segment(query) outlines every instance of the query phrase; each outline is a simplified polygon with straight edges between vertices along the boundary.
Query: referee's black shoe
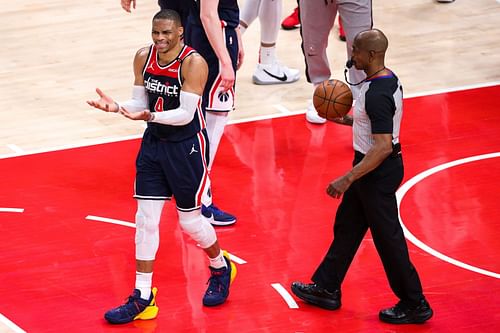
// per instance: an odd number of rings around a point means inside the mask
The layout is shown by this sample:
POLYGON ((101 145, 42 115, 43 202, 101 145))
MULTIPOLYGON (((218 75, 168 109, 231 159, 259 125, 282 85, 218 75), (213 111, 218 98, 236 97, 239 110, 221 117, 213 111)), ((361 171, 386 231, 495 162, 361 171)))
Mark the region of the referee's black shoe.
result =
POLYGON ((291 289, 294 294, 301 299, 309 303, 320 307, 326 309, 330 310, 334 310, 338 309, 341 305, 341 294, 340 290, 336 290, 331 292, 321 287, 314 283, 309 284, 305 284, 300 282, 292 282, 291 289))
POLYGON ((423 297, 417 306, 409 306, 400 301, 393 307, 386 309, 380 311, 379 315, 379 319, 382 321, 393 324, 418 324, 423 323, 428 320, 433 316, 433 311, 430 306, 428 302, 423 297))

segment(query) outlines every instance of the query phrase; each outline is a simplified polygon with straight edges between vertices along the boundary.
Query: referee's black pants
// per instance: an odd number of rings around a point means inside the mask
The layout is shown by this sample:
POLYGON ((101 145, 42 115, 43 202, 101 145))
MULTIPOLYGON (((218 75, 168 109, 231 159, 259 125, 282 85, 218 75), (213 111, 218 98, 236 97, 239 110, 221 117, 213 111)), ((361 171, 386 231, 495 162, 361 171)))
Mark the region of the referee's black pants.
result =
MULTIPOLYGON (((409 305, 417 304, 423 297, 421 283, 416 270, 410 261, 406 241, 398 217, 398 211, 395 193, 402 181, 404 169, 401 154, 389 157, 376 169, 354 182, 344 194, 336 214, 334 226, 334 239, 325 257, 311 279, 320 286, 329 290, 336 290, 340 288, 349 267, 358 248, 369 227, 376 249, 381 259, 391 288, 398 298, 409 305)), ((356 151, 354 165, 358 163, 364 156, 356 151)))

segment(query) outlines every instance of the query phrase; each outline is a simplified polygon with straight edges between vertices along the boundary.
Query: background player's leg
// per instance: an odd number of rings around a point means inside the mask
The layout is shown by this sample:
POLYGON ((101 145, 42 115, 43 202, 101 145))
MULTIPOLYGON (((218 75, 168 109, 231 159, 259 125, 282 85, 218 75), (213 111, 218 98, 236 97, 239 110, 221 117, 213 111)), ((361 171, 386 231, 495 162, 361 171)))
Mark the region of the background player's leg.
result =
POLYGON ((213 112, 207 111, 206 114, 207 132, 209 140, 209 152, 210 152, 208 168, 210 172, 213 165, 217 150, 224 131, 225 126, 228 120, 228 112, 213 112))
MULTIPOLYGON (((355 4, 348 2, 339 4, 338 11, 342 21, 342 25, 345 33, 346 41, 347 60, 351 58, 352 44, 355 37, 359 32, 371 29, 373 24, 372 19, 372 13, 371 0, 362 0, 355 4)), ((362 81, 366 76, 362 70, 358 70, 353 67, 350 68, 348 73, 350 82, 356 83, 362 81)), ((359 91, 359 86, 351 86, 351 91, 352 89, 354 99, 356 99, 359 91)))
MULTIPOLYGON (((306 65, 306 76, 308 81, 314 85, 313 89, 318 84, 330 78, 331 72, 326 50, 328 43, 328 38, 335 21, 337 10, 336 2, 330 3, 326 3, 322 1, 317 1, 299 0, 300 19, 301 23, 302 47, 306 65)), ((308 107, 306 113, 306 119, 312 123, 322 124, 326 122, 326 119, 320 117, 311 103, 308 107)))
POLYGON ((276 54, 276 46, 282 13, 282 0, 261 0, 259 11, 259 19, 261 27, 261 41, 259 53, 259 64, 257 65, 253 75, 253 82, 256 84, 276 84, 291 83, 297 81, 300 77, 299 70, 290 68, 279 63, 276 54))
POLYGON ((259 12, 261 0, 246 0, 240 12, 240 29, 243 34, 245 31, 259 15, 259 12))

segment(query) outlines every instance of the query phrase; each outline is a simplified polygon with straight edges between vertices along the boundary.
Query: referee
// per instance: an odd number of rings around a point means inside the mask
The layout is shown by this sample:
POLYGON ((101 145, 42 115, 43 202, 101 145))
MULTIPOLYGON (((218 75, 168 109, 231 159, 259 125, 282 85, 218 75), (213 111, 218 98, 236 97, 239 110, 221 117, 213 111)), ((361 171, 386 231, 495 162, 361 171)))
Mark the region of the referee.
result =
POLYGON ((432 317, 433 312, 423 294, 420 279, 409 258, 408 249, 398 217, 398 210, 395 193, 403 179, 403 163, 399 141, 399 136, 402 113, 403 89, 396 75, 383 64, 388 42, 382 31, 374 29, 363 31, 356 35, 353 43, 351 60, 356 68, 366 73, 366 78, 362 83, 354 110, 353 132, 354 160, 352 169, 329 184, 327 190, 328 195, 337 198, 343 197, 336 214, 334 229, 334 239, 326 255, 312 277, 313 283, 307 284, 296 282, 292 283, 292 292, 302 300, 326 309, 335 310, 341 306, 341 285, 356 252, 369 227, 376 249, 381 259, 391 288, 400 301, 395 306, 380 311, 379 317, 382 321, 395 324, 423 323, 432 317))

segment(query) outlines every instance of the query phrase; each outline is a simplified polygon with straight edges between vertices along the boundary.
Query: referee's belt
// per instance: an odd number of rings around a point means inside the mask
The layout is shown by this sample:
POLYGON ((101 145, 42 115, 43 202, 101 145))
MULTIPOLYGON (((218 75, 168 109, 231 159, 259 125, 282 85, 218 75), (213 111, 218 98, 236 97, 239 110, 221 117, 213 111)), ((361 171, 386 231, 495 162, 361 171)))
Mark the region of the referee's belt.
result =
MULTIPOLYGON (((402 156, 400 143, 397 143, 392 145, 393 149, 391 154, 387 157, 392 158, 396 158, 402 156)), ((365 154, 355 150, 355 158, 358 162, 362 159, 364 158, 365 154)))

